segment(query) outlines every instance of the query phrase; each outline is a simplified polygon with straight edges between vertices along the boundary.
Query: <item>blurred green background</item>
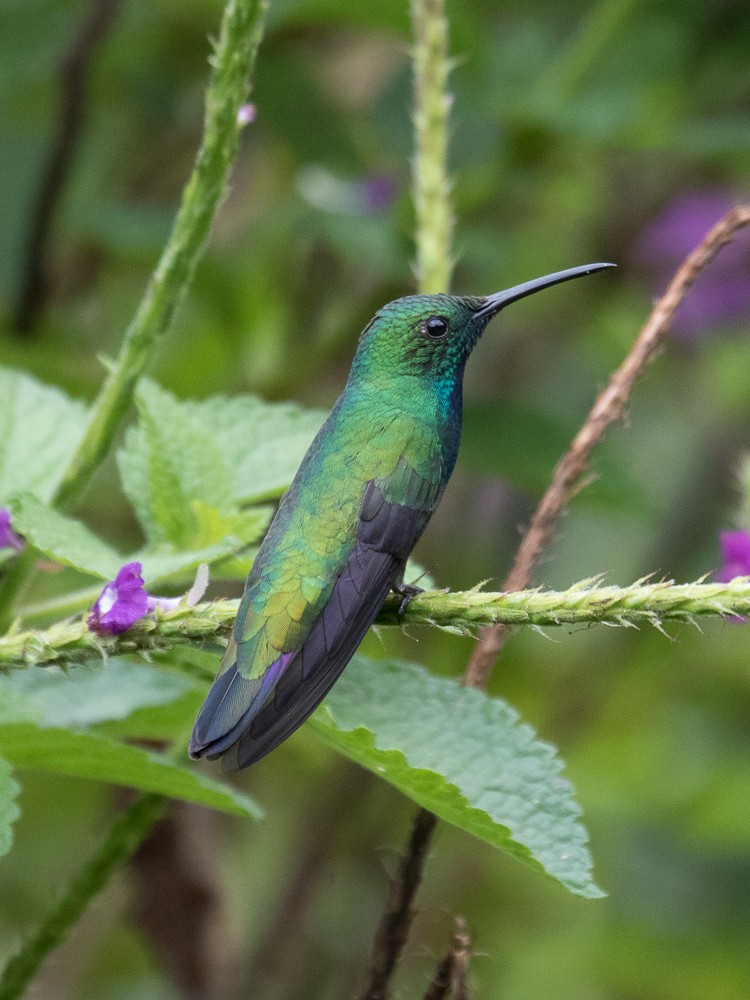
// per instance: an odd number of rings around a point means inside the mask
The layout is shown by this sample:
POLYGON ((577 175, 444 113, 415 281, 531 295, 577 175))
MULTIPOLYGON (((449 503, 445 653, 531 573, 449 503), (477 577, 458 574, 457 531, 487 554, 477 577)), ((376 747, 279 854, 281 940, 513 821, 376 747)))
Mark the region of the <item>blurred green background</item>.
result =
MULTIPOLYGON (((456 474, 417 555, 440 584, 455 589, 503 576, 523 526, 552 469, 610 371, 618 365, 673 268, 733 201, 750 196, 750 20, 740 0, 570 3, 457 0, 448 4, 455 68, 451 155, 457 218, 455 291, 483 295, 540 274, 590 261, 615 260, 618 270, 528 299, 503 315, 477 351, 467 371, 464 440, 456 474)), ((711 624, 656 632, 599 628, 520 634, 509 644, 491 686, 560 749, 584 812, 604 901, 584 901, 457 831, 441 828, 429 863, 414 929, 396 977, 397 997, 420 997, 448 943, 454 914, 465 915, 476 951, 471 970, 476 996, 493 1000, 740 1000, 750 993, 750 708, 746 628, 711 624)), ((258 119, 247 127, 232 184, 192 287, 152 374, 185 398, 243 391, 327 408, 343 385, 358 333, 380 303, 413 290, 409 28, 407 0, 273 0, 253 94, 258 119)), ((239 822, 180 806, 168 831, 105 891, 37 980, 36 995, 67 1000, 189 997, 179 980, 207 972, 224 998, 340 998, 363 984, 372 936, 414 808, 397 793, 324 748, 304 730, 239 780, 268 810, 264 823, 239 822), (192 940, 188 914, 202 906, 210 917, 191 956, 178 946, 192 940), (177 856, 200 884, 186 891, 177 856)), ((60 59, 93 7, 67 0, 7 0, 0 8, 0 312, 0 360, 91 399, 160 252, 200 138, 209 38, 217 33, 221 5, 207 0, 123 2, 92 56, 79 137, 54 211, 46 257, 47 287, 25 332, 16 323, 33 211, 60 112, 60 59)), ((625 426, 614 429, 593 463, 598 480, 573 503, 536 582, 560 587, 596 573, 623 585, 649 572, 688 581, 719 566, 718 532, 737 523, 736 463, 750 444, 750 239, 746 233, 699 279, 664 352, 635 391, 625 426)), ((0 957, 11 952, 97 844, 120 804, 109 787, 37 776, 25 784, 15 849, 0 867, 0 957)), ((421 631, 410 637, 389 629, 366 644, 457 677, 470 653, 472 640, 421 631)), ((80 516, 124 548, 139 541, 110 462, 90 488, 80 516)))

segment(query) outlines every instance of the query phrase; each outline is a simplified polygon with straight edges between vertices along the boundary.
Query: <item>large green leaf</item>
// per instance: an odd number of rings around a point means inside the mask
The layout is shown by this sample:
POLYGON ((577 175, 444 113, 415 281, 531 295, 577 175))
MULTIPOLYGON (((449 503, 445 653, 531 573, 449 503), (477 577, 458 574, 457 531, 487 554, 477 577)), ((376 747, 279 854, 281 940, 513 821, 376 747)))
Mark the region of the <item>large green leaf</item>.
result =
POLYGON ((134 507, 150 544, 167 542, 183 547, 205 544, 199 512, 195 506, 196 502, 220 512, 230 512, 233 507, 233 477, 211 431, 193 414, 188 406, 150 380, 144 379, 139 385, 136 395, 140 423, 126 433, 125 446, 118 454, 118 463, 124 488, 134 507))
POLYGON ((306 451, 325 418, 325 413, 318 410, 306 410, 294 404, 286 403, 271 404, 251 395, 232 397, 215 396, 202 401, 185 403, 194 419, 211 431, 228 467, 232 470, 234 498, 240 504, 279 497, 289 485, 306 451))
POLYGON ((86 420, 86 410, 83 404, 67 397, 59 390, 39 382, 28 375, 0 366, 0 505, 5 505, 10 496, 27 491, 45 500, 52 496, 71 457, 82 436, 86 420))
POLYGON ((13 517, 13 527, 43 553, 56 561, 106 580, 112 580, 126 560, 115 550, 96 536, 81 522, 58 512, 29 493, 10 500, 9 506, 13 517))
POLYGON ((13 824, 20 814, 16 801, 19 790, 19 786, 12 776, 12 768, 8 761, 0 756, 0 857, 8 853, 12 845, 13 834, 12 829, 13 824))
POLYGON ((46 727, 20 722, 0 726, 0 754, 20 768, 105 781, 185 800, 234 814, 259 818, 263 815, 260 807, 246 795, 208 777, 195 767, 183 767, 166 756, 123 744, 96 733, 46 727))
POLYGON ((54 667, 13 672, 8 676, 0 677, 0 701, 16 704, 14 721, 35 721, 42 725, 75 728, 86 728, 105 721, 122 720, 138 709, 169 704, 196 688, 203 691, 204 687, 176 674, 161 671, 145 664, 111 656, 102 666, 101 661, 64 670, 54 667))
POLYGON ((210 528, 204 535, 222 536, 218 540, 198 548, 174 551, 168 546, 122 555, 90 531, 84 524, 49 507, 29 493, 9 500, 14 528, 49 558, 104 580, 112 580, 124 563, 135 561, 141 562, 146 584, 159 583, 176 576, 183 579, 204 562, 209 564, 233 555, 254 541, 263 533, 270 517, 270 508, 264 507, 222 516, 213 511, 200 510, 201 519, 210 520, 210 528))
POLYGON ((518 714, 504 702, 449 679, 436 677, 417 665, 402 662, 371 661, 358 657, 352 662, 313 719, 313 728, 337 749, 394 784, 417 803, 435 812, 438 816, 552 876, 576 894, 591 898, 603 895, 592 879, 587 839, 571 784, 560 776, 563 766, 552 745, 539 741, 530 726, 519 722, 518 714))
MULTIPOLYGON (((192 575, 201 563, 211 564, 233 556, 239 549, 243 550, 252 539, 232 534, 213 544, 193 550, 171 551, 167 548, 152 550, 145 549, 127 556, 123 561, 140 561, 142 565, 142 574, 146 585, 153 584, 157 585, 172 579, 184 580, 192 575)), ((253 536, 264 527, 268 520, 267 510, 263 508, 255 512, 258 516, 249 533, 253 536)))

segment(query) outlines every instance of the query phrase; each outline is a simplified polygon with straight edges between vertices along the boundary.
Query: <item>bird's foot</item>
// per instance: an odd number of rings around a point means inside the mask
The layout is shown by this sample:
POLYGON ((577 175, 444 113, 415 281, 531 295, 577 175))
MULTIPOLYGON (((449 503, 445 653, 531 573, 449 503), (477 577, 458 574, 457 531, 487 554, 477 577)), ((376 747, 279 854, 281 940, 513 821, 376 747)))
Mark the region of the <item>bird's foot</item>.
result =
POLYGON ((424 592, 425 589, 413 584, 402 584, 393 588, 394 593, 401 598, 397 614, 400 625, 404 620, 406 609, 415 596, 424 592))

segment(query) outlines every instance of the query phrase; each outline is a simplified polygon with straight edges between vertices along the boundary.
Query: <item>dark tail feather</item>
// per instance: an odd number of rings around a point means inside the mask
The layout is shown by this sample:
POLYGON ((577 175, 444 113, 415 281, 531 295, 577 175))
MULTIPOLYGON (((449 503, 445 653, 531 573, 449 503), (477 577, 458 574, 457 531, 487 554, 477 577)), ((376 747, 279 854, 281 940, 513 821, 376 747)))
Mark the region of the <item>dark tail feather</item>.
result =
POLYGON ((347 665, 379 610, 393 583, 403 570, 404 561, 388 553, 365 550, 358 545, 333 590, 327 605, 313 626, 302 648, 297 651, 277 681, 274 692, 253 716, 246 730, 225 754, 221 765, 224 771, 239 770, 261 759, 282 742, 303 723, 321 702, 347 665))
POLYGON ((217 675, 196 720, 189 744, 189 754, 194 760, 204 756, 211 760, 221 756, 242 734, 255 714, 259 711, 294 654, 289 652, 281 655, 271 666, 262 679, 246 679, 237 671, 236 648, 232 642, 224 660, 230 664, 217 675))

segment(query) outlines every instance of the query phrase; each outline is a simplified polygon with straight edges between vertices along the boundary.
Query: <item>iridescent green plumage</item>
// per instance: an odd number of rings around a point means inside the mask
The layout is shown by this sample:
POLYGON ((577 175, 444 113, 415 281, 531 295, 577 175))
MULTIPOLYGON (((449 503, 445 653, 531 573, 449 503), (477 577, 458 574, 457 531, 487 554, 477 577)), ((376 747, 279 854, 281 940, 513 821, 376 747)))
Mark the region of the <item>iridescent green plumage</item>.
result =
POLYGON ((344 391, 315 439, 280 505, 251 571, 222 668, 196 722, 190 746, 191 756, 222 756, 229 769, 247 766, 275 747, 310 714, 345 667, 390 589, 402 590, 402 574, 409 554, 435 510, 454 467, 460 438, 462 383, 465 362, 490 319, 507 303, 547 286, 609 265, 592 265, 546 277, 488 298, 445 296, 409 296, 386 305, 363 332, 344 391))

